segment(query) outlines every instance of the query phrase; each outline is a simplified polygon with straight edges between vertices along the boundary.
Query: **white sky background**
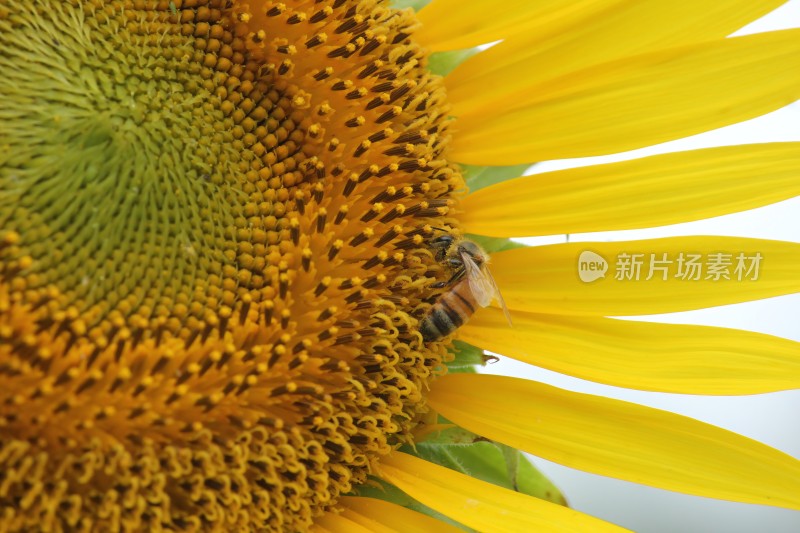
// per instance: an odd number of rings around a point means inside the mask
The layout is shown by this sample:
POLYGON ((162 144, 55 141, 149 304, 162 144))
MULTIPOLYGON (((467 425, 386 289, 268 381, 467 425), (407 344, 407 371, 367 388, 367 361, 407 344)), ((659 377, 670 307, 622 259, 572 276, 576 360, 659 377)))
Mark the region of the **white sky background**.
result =
MULTIPOLYGON (((739 504, 683 495, 577 471, 533 457, 535 464, 561 488, 574 508, 642 533, 749 533, 754 532, 787 533, 800 531, 800 512, 761 506, 739 504)), ((486 373, 513 375, 533 379, 571 390, 607 396, 680 413, 732 430, 770 445, 800 459, 800 391, 736 397, 710 397, 641 392, 596 384, 537 368, 502 357, 500 361, 485 368, 486 373)), ((652 229, 570 235, 570 241, 612 241, 642 239, 676 235, 726 235, 785 240, 800 242, 800 197, 771 206, 707 220, 652 229)), ((781 141, 800 141, 800 101, 760 118, 697 136, 615 156, 548 162, 535 166, 535 172, 614 161, 665 152, 735 144, 781 141)), ((732 327, 776 335, 800 341, 800 294, 748 303, 669 315, 648 316, 646 320, 732 327)), ((786 5, 737 33, 752 33, 800 26, 800 0, 790 0, 786 5)), ((563 243, 565 236, 525 239, 529 244, 563 243)), ((799 62, 786 68, 800 68, 799 62)))

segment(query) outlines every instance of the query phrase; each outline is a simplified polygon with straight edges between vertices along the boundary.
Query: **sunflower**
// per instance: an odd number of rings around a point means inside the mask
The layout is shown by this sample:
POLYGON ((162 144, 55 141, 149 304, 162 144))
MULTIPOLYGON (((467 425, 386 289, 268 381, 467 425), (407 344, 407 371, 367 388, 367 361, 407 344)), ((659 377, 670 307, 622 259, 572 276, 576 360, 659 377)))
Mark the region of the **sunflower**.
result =
POLYGON ((760 443, 685 417, 624 402, 570 392, 532 381, 474 373, 486 349, 538 366, 602 383, 650 391, 707 394, 752 394, 800 387, 797 343, 767 335, 709 327, 631 322, 610 318, 696 309, 800 291, 800 244, 744 238, 694 237, 631 242, 519 247, 507 238, 645 227, 709 217, 777 202, 800 193, 798 143, 713 148, 517 178, 534 161, 622 152, 763 115, 800 98, 800 71, 792 67, 800 50, 800 31, 788 30, 726 39, 727 35, 778 6, 782 1, 529 1, 437 0, 417 11, 378 0, 6 0, 0 9, 0 529, 85 530, 447 531, 616 530, 615 526, 567 508, 557 490, 520 455, 520 450, 579 469, 695 495, 800 509, 800 462, 760 443), (420 324, 455 286, 462 267, 442 242, 467 236, 493 254, 490 267, 512 314, 511 330, 498 307, 482 309, 453 335, 421 335, 420 324), (695 279, 689 257, 707 261, 695 279))

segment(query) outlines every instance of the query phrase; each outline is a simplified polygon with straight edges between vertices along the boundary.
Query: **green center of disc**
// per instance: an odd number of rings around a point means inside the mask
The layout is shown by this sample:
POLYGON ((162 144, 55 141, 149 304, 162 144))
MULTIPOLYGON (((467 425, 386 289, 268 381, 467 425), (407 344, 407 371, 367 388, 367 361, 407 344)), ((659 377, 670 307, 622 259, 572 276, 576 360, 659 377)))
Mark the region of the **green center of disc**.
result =
POLYGON ((79 312, 91 314, 98 322, 113 309, 123 307, 123 314, 140 307, 193 301, 193 289, 236 258, 235 228, 242 202, 240 159, 248 157, 248 146, 234 145, 235 114, 223 106, 227 91, 221 86, 228 78, 217 65, 204 62, 208 50, 226 46, 226 33, 208 23, 189 32, 171 11, 124 9, 124 2, 25 1, 10 1, 11 13, 0 14, 0 127, 0 227, 21 234, 20 249, 33 259, 34 285, 54 285, 79 312))

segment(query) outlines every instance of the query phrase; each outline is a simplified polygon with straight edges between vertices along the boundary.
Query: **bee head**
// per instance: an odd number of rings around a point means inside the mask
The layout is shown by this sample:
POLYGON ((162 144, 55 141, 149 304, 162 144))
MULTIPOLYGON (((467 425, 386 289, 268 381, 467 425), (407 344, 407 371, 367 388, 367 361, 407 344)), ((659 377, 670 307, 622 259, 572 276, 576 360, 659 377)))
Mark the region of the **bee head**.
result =
POLYGON ((489 258, 487 253, 477 244, 468 240, 461 240, 456 247, 459 254, 466 254, 471 257, 474 262, 479 266, 481 266, 488 261, 489 258))

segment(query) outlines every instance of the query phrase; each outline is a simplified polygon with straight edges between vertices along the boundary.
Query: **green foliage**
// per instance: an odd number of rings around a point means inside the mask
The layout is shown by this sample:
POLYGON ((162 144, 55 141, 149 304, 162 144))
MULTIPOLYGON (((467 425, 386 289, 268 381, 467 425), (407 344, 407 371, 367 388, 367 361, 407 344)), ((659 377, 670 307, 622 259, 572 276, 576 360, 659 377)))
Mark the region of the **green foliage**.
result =
POLYGON ((407 449, 403 451, 414 454, 421 458, 496 485, 565 506, 567 501, 560 492, 542 473, 538 471, 520 451, 502 444, 494 442, 457 427, 453 427, 439 432, 422 442, 416 444, 416 450, 407 449))
POLYGON ((560 491, 550 480, 534 467, 530 460, 518 450, 512 448, 506 447, 519 455, 520 459, 518 463, 517 477, 518 491, 527 494, 532 495, 559 505, 568 506, 568 502, 564 496, 560 491))
MULTIPOLYGON (((567 505, 566 500, 557 488, 540 472, 531 463, 520 451, 484 438, 459 427, 451 427, 435 433, 429 438, 415 445, 402 447, 401 451, 492 484, 562 505, 567 505)), ((369 482, 356 488, 353 495, 368 497, 384 500, 436 518, 467 531, 473 531, 413 499, 392 485, 377 478, 371 478, 369 482)))
POLYGON ((437 52, 430 55, 428 59, 428 70, 435 74, 442 76, 446 76, 460 64, 467 59, 478 52, 479 48, 473 48, 469 49, 441 52, 437 52))
POLYGON ((526 245, 511 240, 507 238, 500 238, 490 237, 473 234, 467 234, 466 237, 480 245, 487 253, 491 254, 522 247, 526 245))
MULTIPOLYGON (((494 442, 456 426, 451 426, 446 429, 433 433, 429 437, 413 446, 404 446, 401 451, 492 484, 561 505, 567 505, 566 499, 550 480, 535 468, 524 454, 514 448, 494 442)), ((377 478, 370 478, 369 482, 356 488, 353 495, 375 498, 391 502, 446 522, 466 531, 473 531, 413 499, 392 485, 377 478)), ((449 424, 447 420, 440 418, 439 422, 444 425, 449 424)))
POLYGON ((454 360, 447 363, 448 373, 476 373, 476 366, 482 366, 486 364, 487 358, 484 354, 483 350, 462 341, 454 341, 455 355, 454 360))
POLYGON ((397 9, 411 8, 418 11, 427 5, 431 0, 391 0, 391 6, 397 9))
POLYGON ((509 166, 478 166, 462 164, 461 167, 466 184, 471 192, 473 192, 482 188, 514 178, 522 176, 525 172, 532 164, 526 163, 524 164, 509 166))
POLYGON ((399 489, 388 483, 377 478, 371 478, 366 484, 358 486, 351 495, 367 497, 383 500, 399 505, 432 517, 469 532, 474 531, 462 525, 413 499, 399 489))

